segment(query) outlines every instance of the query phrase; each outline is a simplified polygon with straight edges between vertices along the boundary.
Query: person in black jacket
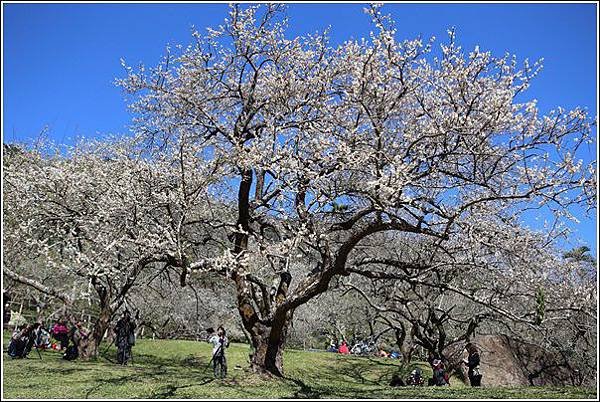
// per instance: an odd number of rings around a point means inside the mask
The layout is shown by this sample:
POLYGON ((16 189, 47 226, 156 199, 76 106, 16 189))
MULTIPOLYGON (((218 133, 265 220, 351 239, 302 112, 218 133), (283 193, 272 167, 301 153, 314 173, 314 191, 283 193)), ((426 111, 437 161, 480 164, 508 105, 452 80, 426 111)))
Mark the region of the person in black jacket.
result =
POLYGON ((472 343, 467 343, 465 348, 468 353, 468 358, 462 362, 468 367, 468 376, 470 383, 472 387, 477 387, 481 386, 481 382, 482 376, 479 369, 480 361, 480 357, 479 352, 476 346, 472 343))
POLYGON ((118 350, 117 355, 117 362, 123 365, 127 364, 131 358, 131 351, 132 347, 135 343, 135 322, 131 320, 130 314, 128 310, 125 310, 121 318, 117 323, 115 327, 115 342, 118 350))

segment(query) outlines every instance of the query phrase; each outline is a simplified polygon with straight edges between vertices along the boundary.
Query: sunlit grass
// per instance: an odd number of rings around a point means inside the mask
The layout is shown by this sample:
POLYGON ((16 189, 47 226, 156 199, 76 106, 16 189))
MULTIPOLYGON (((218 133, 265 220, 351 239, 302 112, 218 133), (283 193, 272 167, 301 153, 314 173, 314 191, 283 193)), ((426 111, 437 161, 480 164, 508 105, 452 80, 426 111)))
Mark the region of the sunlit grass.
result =
MULTIPOLYGON (((134 349, 133 365, 121 366, 112 363, 107 359, 116 360, 114 346, 105 353, 106 346, 101 346, 102 357, 95 361, 87 362, 62 360, 60 353, 52 351, 42 352, 42 361, 34 350, 27 360, 11 360, 4 352, 3 387, 3 398, 220 398, 331 398, 547 398, 595 398, 596 389, 569 387, 528 387, 471 389, 454 378, 451 387, 410 387, 392 388, 387 385, 393 373, 400 371, 404 374, 409 368, 400 366, 397 360, 343 356, 337 354, 288 350, 285 354, 285 379, 259 377, 248 369, 248 345, 233 343, 227 352, 229 374, 226 380, 215 380, 208 365, 212 346, 203 342, 163 340, 139 340, 134 349)), ((428 376, 429 372, 426 365, 421 364, 428 376)), ((6 334, 4 344, 6 349, 6 334)))

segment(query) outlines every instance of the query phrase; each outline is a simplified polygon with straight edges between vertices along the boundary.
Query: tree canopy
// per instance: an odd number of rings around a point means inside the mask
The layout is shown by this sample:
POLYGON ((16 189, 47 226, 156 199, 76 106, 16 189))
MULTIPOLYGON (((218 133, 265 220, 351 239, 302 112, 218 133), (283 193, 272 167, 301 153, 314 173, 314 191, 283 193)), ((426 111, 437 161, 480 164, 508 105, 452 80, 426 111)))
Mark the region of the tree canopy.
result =
MULTIPOLYGON (((295 310, 328 290, 334 282, 349 278, 398 284, 389 296, 432 301, 448 292, 477 305, 480 312, 467 313, 478 320, 492 314, 529 326, 545 322, 531 315, 530 302, 540 286, 553 288, 545 303, 566 302, 562 311, 594 318, 595 287, 588 282, 570 283, 561 281, 577 269, 577 264, 560 262, 560 255, 552 245, 556 229, 538 233, 523 226, 521 214, 535 209, 554 212, 558 222, 571 215, 570 206, 579 205, 593 211, 596 200, 595 162, 585 166, 578 155, 582 146, 593 141, 593 121, 584 109, 556 109, 544 116, 525 92, 542 66, 508 54, 498 57, 477 47, 467 53, 457 43, 453 30, 437 50, 433 39, 398 40, 394 22, 375 5, 366 9, 375 29, 369 38, 330 45, 327 32, 289 39, 286 35, 287 20, 281 4, 262 6, 233 5, 223 25, 193 34, 193 44, 172 49, 155 69, 125 67, 126 76, 117 80, 127 95, 134 118, 134 136, 105 143, 83 144, 66 155, 24 154, 5 159, 5 219, 11 220, 10 241, 37 249, 44 264, 58 271, 69 270, 88 279, 100 294, 111 292, 114 311, 142 270, 151 265, 179 269, 181 285, 212 271, 232 283, 241 320, 254 348, 253 368, 277 375, 283 374, 282 353, 295 310), (519 298, 528 299, 521 310, 512 308, 519 298)), ((392 306, 405 320, 411 311, 392 306)), ((438 314, 430 305, 423 310, 438 314)))

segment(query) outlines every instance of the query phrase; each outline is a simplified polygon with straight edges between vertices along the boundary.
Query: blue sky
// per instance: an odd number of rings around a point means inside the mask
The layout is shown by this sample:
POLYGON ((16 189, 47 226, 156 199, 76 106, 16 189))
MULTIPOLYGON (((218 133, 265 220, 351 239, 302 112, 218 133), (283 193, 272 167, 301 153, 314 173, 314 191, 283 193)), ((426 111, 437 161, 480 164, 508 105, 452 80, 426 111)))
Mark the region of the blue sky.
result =
MULTIPOLYGON (((71 142, 74 137, 83 135, 89 137, 110 133, 126 132, 130 119, 120 90, 113 85, 114 79, 124 75, 119 60, 122 56, 131 65, 142 62, 148 65, 156 65, 168 44, 190 44, 190 28, 193 24, 199 29, 221 23, 227 11, 227 4, 4 4, 3 34, 4 57, 3 118, 3 141, 10 142, 34 138, 47 124, 50 137, 60 142, 71 142)), ((398 37, 405 38, 437 36, 437 44, 446 39, 446 29, 456 26, 458 42, 467 50, 477 45, 498 55, 508 51, 517 55, 520 60, 544 58, 544 69, 527 93, 527 98, 537 98, 543 111, 559 106, 566 108, 584 106, 596 114, 597 71, 596 4, 390 4, 384 6, 383 11, 392 14, 398 25, 398 37)), ((288 4, 291 36, 322 30, 330 24, 332 43, 339 43, 350 38, 366 37, 371 29, 368 17, 361 11, 365 4, 288 4)), ((596 216, 575 226, 577 236, 590 246, 596 255, 596 216)), ((591 160, 597 158, 595 144, 585 158, 591 160)))

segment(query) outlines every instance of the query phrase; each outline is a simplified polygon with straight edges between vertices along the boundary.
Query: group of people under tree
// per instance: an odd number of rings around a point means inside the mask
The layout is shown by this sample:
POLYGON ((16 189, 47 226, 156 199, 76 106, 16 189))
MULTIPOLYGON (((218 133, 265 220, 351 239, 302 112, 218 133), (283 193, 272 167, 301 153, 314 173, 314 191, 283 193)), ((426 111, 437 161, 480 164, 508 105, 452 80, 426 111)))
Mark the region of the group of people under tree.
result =
MULTIPOLYGON (((45 332, 50 334, 57 342, 52 348, 65 351, 63 357, 67 360, 75 360, 80 354, 80 350, 84 347, 89 334, 80 321, 70 320, 74 323, 70 329, 66 317, 56 321, 47 332, 40 322, 18 326, 12 334, 7 353, 13 358, 26 358, 34 346, 39 349, 47 347, 42 339, 45 332)), ((135 334, 136 324, 128 310, 124 310, 120 318, 114 327, 114 342, 117 348, 117 364, 125 365, 132 360, 132 348, 135 344, 135 334)), ((207 329, 210 336, 207 341, 212 345, 212 353, 209 367, 212 363, 215 378, 225 378, 227 374, 227 362, 225 351, 230 345, 223 326, 219 326, 216 332, 211 328, 207 329)), ((464 349, 469 355, 462 362, 468 369, 467 373, 470 385, 474 387, 481 386, 482 375, 480 371, 480 355, 478 349, 473 342, 468 342, 464 349)), ((428 386, 449 386, 449 376, 445 365, 440 356, 430 352, 427 360, 432 370, 432 376, 428 381, 428 386)), ((412 370, 405 381, 397 374, 393 375, 390 386, 418 386, 424 384, 423 371, 418 367, 412 370)), ((328 349, 342 354, 350 354, 347 342, 343 340, 339 346, 332 340, 328 349)))
POLYGON ((75 322, 71 329, 69 329, 66 318, 62 318, 54 323, 48 330, 44 328, 41 322, 37 322, 30 324, 24 324, 16 327, 11 336, 8 348, 8 353, 11 358, 26 358, 33 348, 40 349, 52 348, 58 350, 64 351, 63 357, 67 360, 72 360, 77 358, 80 349, 85 346, 88 334, 81 322, 75 322), (50 344, 50 336, 57 342, 50 344))
MULTIPOLYGON (((74 360, 78 358, 88 339, 89 334, 80 321, 75 322, 70 329, 67 318, 61 318, 54 323, 47 332, 57 341, 52 348, 58 350, 64 351, 63 360, 74 360)), ((44 329, 40 321, 35 323, 16 327, 11 337, 8 348, 8 355, 14 359, 19 358, 26 358, 33 348, 42 349, 41 339, 44 329)), ((117 348, 117 364, 125 365, 132 361, 132 348, 135 344, 135 334, 136 324, 128 310, 124 310, 114 329, 114 343, 117 348)), ((225 378, 227 374, 227 364, 225 349, 229 347, 229 341, 223 326, 219 326, 216 332, 208 340, 213 346, 210 364, 212 364, 215 378, 225 378)), ((209 333, 215 332, 209 328, 209 333)))
MULTIPOLYGON (((479 350, 471 341, 465 345, 465 349, 469 356, 461 362, 468 368, 467 375, 469 380, 469 384, 473 387, 477 387, 481 386, 482 375, 480 369, 480 357, 479 350)), ((445 364, 441 358, 433 353, 429 353, 428 362, 432 371, 432 377, 428 379, 428 386, 450 386, 449 374, 445 364)), ((422 374, 422 370, 418 367, 411 371, 405 382, 397 373, 393 375, 389 386, 419 386, 424 384, 424 380, 422 374)))
MULTIPOLYGON (((217 330, 207 341, 213 345, 210 365, 212 364, 215 378, 225 378, 227 374, 227 363, 225 353, 225 349, 229 347, 229 342, 224 328, 221 325, 217 330)), ((477 387, 481 386, 480 359, 479 351, 474 343, 469 342, 465 345, 465 349, 469 356, 461 362, 468 368, 468 376, 469 382, 472 387, 477 387)), ((428 386, 450 386, 449 375, 443 362, 439 357, 432 353, 430 353, 428 361, 432 370, 432 377, 428 381, 428 386)), ((421 368, 417 368, 413 369, 405 383, 398 374, 394 374, 390 383, 391 386, 403 386, 408 385, 416 386, 423 385, 424 381, 421 368)), ((347 343, 344 339, 338 348, 334 341, 332 341, 328 350, 343 354, 350 354, 347 343)), ((208 330, 209 334, 214 332, 212 328, 208 330)))
MULTIPOLYGON (((63 360, 74 360, 81 356, 86 348, 89 341, 89 332, 80 321, 76 321, 72 318, 62 317, 45 329, 41 321, 30 324, 18 325, 13 332, 10 339, 7 352, 12 359, 26 358, 33 348, 40 349, 52 349, 63 352, 63 360), (55 342, 51 343, 48 337, 52 337, 55 342)), ((126 365, 131 359, 131 349, 135 342, 135 323, 131 319, 129 311, 125 310, 122 316, 116 324, 114 330, 115 336, 114 340, 117 347, 117 363, 126 365)))
MULTIPOLYGON (((473 387, 477 387, 481 386, 482 375, 480 372, 480 357, 478 349, 472 342, 468 342, 465 346, 464 350, 468 353, 468 357, 464 359, 461 363, 469 368, 467 373, 470 385, 473 387)), ((450 385, 448 372, 446 366, 440 357, 432 353, 429 354, 428 362, 432 370, 432 378, 428 380, 428 385, 437 386, 443 386, 450 385)))
MULTIPOLYGON (((468 355, 461 363, 467 367, 467 375, 469 380, 469 384, 473 387, 480 387, 482 376, 480 368, 480 354, 475 344, 471 342, 467 342, 464 348, 468 355)), ((449 375, 448 370, 442 358, 437 354, 430 352, 427 360, 432 371, 432 377, 428 379, 428 386, 445 386, 450 385, 449 375)), ((423 385, 424 381, 421 369, 417 367, 411 371, 405 382, 398 374, 394 374, 390 382, 390 386, 423 385)), ((345 339, 339 345, 335 338, 330 341, 327 351, 330 352, 344 354, 348 355, 353 353, 349 348, 345 339)), ((381 357, 398 358, 399 354, 393 351, 389 353, 381 349, 374 355, 381 357)))
POLYGON ((350 350, 346 341, 344 340, 338 345, 336 341, 332 340, 327 350, 329 352, 344 354, 350 354, 350 350))

